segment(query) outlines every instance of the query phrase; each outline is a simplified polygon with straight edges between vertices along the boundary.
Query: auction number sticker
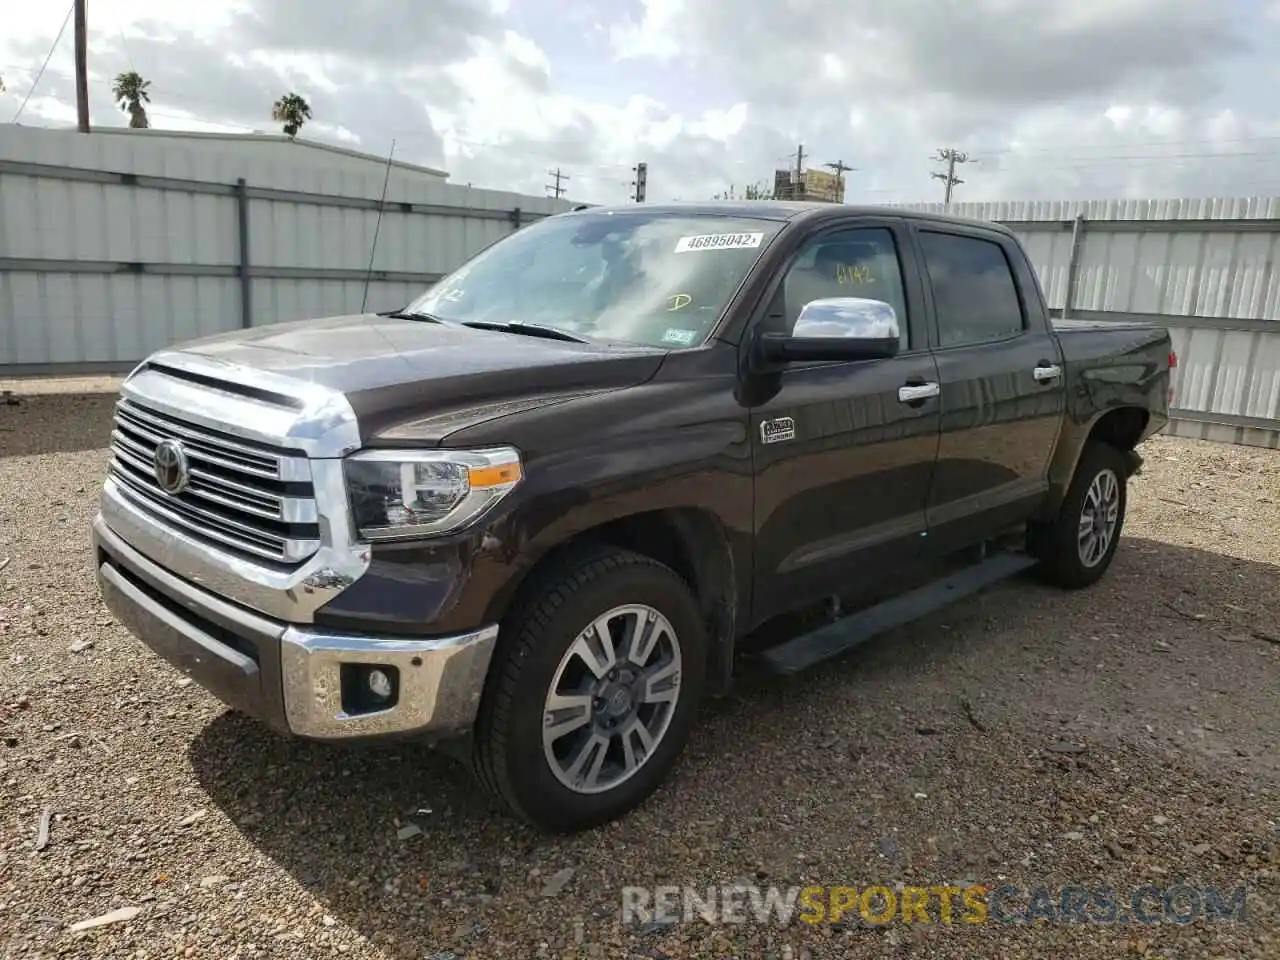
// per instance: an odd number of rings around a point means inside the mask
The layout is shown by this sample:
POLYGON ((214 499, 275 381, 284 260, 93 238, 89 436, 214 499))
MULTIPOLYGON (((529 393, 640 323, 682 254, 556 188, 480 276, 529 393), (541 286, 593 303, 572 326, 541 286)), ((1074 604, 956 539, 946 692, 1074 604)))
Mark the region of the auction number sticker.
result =
POLYGON ((759 247, 763 239, 764 233, 732 233, 722 234, 688 236, 680 238, 675 247, 675 253, 709 250, 754 248, 759 247))

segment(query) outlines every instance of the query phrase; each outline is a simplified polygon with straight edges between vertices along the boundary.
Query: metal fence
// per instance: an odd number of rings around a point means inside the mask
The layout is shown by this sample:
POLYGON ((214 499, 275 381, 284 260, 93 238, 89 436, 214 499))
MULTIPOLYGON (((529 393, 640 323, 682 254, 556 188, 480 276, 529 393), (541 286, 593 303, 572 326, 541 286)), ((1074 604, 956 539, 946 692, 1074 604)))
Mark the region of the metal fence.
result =
POLYGON ((906 208, 1002 222, 1019 234, 1039 275, 1054 315, 1105 321, 1140 320, 1169 327, 1180 364, 1174 374, 1175 408, 1168 434, 1280 448, 1280 199, 1210 199, 1073 203, 911 204, 906 208))
MULTIPOLYGON (((568 209, 569 202, 465 187, 398 169, 379 224, 381 175, 327 167, 316 159, 269 163, 130 137, 97 137, 8 128, 0 134, 0 375, 126 368, 155 349, 189 338, 259 324, 352 312, 361 308, 376 228, 379 237, 366 299, 369 310, 398 306, 471 255, 531 219, 568 209), (249 175, 227 177, 232 164, 249 175)), ((1179 358, 1172 434, 1280 447, 1280 199, 1075 202, 1069 203, 952 204, 949 213, 1006 223, 1022 237, 1056 314, 1105 321, 1140 319, 1169 326, 1179 358)), ((902 208, 941 212, 942 204, 905 204, 902 208)))
POLYGON ((16 151, 0 149, 0 375, 125 369, 155 350, 182 340, 260 324, 359 311, 366 297, 369 311, 400 306, 476 252, 529 221, 570 208, 568 202, 449 184, 437 176, 408 180, 400 170, 392 182, 402 192, 381 203, 382 174, 323 171, 311 164, 240 162, 259 182, 242 177, 226 182, 142 170, 183 168, 171 149, 157 153, 141 140, 110 169, 90 155, 92 137, 81 136, 70 151, 78 164, 14 158, 16 151))

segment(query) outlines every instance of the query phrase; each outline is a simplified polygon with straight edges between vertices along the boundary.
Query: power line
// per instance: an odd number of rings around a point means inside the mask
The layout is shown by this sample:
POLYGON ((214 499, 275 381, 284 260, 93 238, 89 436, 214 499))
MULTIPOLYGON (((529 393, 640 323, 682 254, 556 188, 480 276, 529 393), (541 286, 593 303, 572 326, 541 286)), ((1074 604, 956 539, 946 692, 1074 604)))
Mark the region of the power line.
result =
POLYGON ((1108 143, 1083 144, 1078 142, 1067 144, 1031 144, 1024 146, 1012 146, 1000 148, 983 149, 969 154, 975 158, 1001 156, 1013 154, 1022 155, 1037 153, 1051 153, 1056 154, 1072 150, 1107 150, 1158 147, 1181 147, 1191 145, 1280 143, 1280 135, 1223 138, 1187 138, 1176 140, 1128 141, 1108 143))
MULTIPOLYGON (((1116 154, 1093 156, 1077 156, 1063 155, 1059 158, 1085 164, 1098 163, 1142 161, 1163 161, 1183 159, 1228 159, 1258 157, 1280 158, 1280 149, 1260 151, 1239 151, 1233 152, 1211 151, 1175 153, 1137 154, 1116 154)), ((1026 159, 1035 160, 1031 156, 1026 159)))
POLYGON ((62 37, 76 7, 76 0, 73 1, 55 38, 45 57, 44 61, 36 75, 12 122, 16 123, 23 112, 34 91, 38 85, 55 50, 62 37))
MULTIPOLYGON (((1144 165, 1157 164, 1166 169, 1188 168, 1195 161, 1213 161, 1215 167, 1230 162, 1236 167, 1263 164, 1263 173, 1273 164, 1280 164, 1280 136, 1246 136, 1232 138, 1135 141, 1116 144, 1071 144, 1075 150, 1113 151, 1094 154, 1064 152, 1069 147, 1055 149, 1037 146, 995 148, 965 154, 970 162, 979 162, 985 169, 988 158, 999 163, 994 169, 1014 173, 1023 159, 1034 165, 1035 172, 1100 168, 1111 164, 1144 165), (1143 148, 1192 147, 1199 144, 1208 146, 1276 144, 1278 149, 1233 151, 1184 149, 1167 152, 1132 152, 1143 148), (1037 150, 1056 154, 1049 163, 1042 163, 1031 154, 1037 150)), ((40 82, 47 77, 75 78, 48 68, 74 11, 74 5, 69 11, 56 38, 38 69, 28 65, 0 65, 0 72, 33 74, 34 78, 13 120, 20 119, 40 82)), ((260 128, 230 120, 214 120, 202 111, 171 112, 149 109, 149 115, 181 122, 199 122, 214 126, 251 131, 260 128)), ((510 142, 475 140, 443 133, 446 149, 457 155, 456 146, 499 149, 510 147, 510 142)), ((623 163, 572 164, 588 176, 603 175, 629 167, 623 163)), ((162 99, 176 103, 199 101, 212 106, 212 100, 166 89, 162 99)), ((420 129, 410 131, 396 129, 400 139, 413 143, 435 140, 420 129)), ((527 145, 535 147, 553 147, 574 142, 567 138, 552 138, 527 145)), ((802 148, 787 158, 803 163, 802 148)), ((747 165, 746 160, 726 160, 724 164, 747 165)), ((132 62, 131 51, 126 49, 121 52, 132 62)), ((947 175, 940 172, 933 177, 944 181, 947 175)))
POLYGON ((136 73, 138 71, 122 26, 117 20, 117 31, 121 41, 121 45, 131 70, 136 73))
POLYGON ((965 181, 955 175, 955 165, 970 162, 969 155, 950 148, 939 149, 936 161, 948 163, 946 172, 934 172, 930 174, 931 178, 942 180, 945 185, 944 203, 949 204, 952 196, 953 188, 965 181))
MULTIPOLYGON (((969 150, 968 156, 975 161, 988 157, 1050 153, 1060 156, 1066 151, 1127 149, 1169 146, 1280 143, 1280 135, 1223 138, 1187 138, 1175 140, 1158 140, 1084 144, 1078 142, 1062 143, 1032 142, 1024 146, 992 147, 969 150)), ((16 73, 37 74, 37 83, 41 75, 73 80, 75 75, 46 69, 51 59, 50 54, 38 70, 27 64, 0 64, 0 74, 16 73)), ((185 91, 165 87, 164 98, 176 104, 187 102, 215 106, 217 101, 185 91)), ((401 139, 423 138, 420 132, 401 128, 391 129, 382 128, 380 132, 394 135, 401 139)), ((476 146, 500 148, 511 145, 503 142, 474 140, 454 137, 455 142, 476 146)), ((580 141, 572 138, 553 138, 533 142, 539 146, 579 145, 580 141)), ((192 113, 189 119, 252 130, 251 125, 211 119, 192 113)), ((122 29, 118 27, 123 55, 131 68, 136 66, 122 29)), ((1208 158, 1219 156, 1244 156, 1248 153, 1222 154, 1206 152, 1184 155, 1208 158)), ((1098 159, 1124 160, 1148 158, 1104 155, 1098 159)), ((595 167, 612 166, 620 169, 629 165, 623 163, 604 165, 589 165, 595 167)), ((796 158, 796 152, 775 159, 790 161, 796 158)), ((157 114, 175 119, 187 119, 176 114, 157 114)), ((744 165, 753 161, 736 160, 727 162, 744 165)), ((1163 159, 1162 155, 1153 155, 1150 159, 1163 159)), ((56 52, 57 39, 50 53, 56 52)))
POLYGON ((789 177, 790 182, 783 194, 779 195, 777 187, 781 185, 779 180, 775 174, 775 187, 774 192, 776 199, 781 200, 794 199, 804 194, 804 164, 805 152, 802 142, 795 152, 780 159, 794 160, 794 164, 789 177))
POLYGON ((548 184, 546 189, 554 191, 554 197, 558 199, 567 191, 561 185, 562 180, 566 180, 570 179, 569 175, 562 173, 558 166, 555 170, 547 172, 553 177, 555 181, 554 185, 548 184))

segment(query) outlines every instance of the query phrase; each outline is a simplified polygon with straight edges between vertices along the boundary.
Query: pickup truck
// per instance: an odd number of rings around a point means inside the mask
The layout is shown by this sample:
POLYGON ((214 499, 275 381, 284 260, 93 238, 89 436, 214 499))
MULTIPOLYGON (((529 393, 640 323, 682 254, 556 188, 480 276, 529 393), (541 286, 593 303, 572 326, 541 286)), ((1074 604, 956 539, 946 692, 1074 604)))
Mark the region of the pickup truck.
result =
POLYGON ((125 378, 116 408, 110 462, 92 529, 98 581, 106 605, 143 643, 228 705, 286 736, 344 743, 408 736, 463 757, 504 808, 542 831, 575 832, 620 817, 652 795, 678 762, 702 697, 724 695, 745 660, 788 675, 1023 570, 1069 590, 1097 582, 1116 555, 1139 444, 1167 423, 1173 353, 1167 330, 1142 324, 1055 321, 1018 237, 1000 225, 887 208, 761 201, 581 208, 535 221, 491 245, 397 311, 273 324, 179 345, 150 355, 125 378), (803 632, 761 647, 768 625, 808 617, 803 632))

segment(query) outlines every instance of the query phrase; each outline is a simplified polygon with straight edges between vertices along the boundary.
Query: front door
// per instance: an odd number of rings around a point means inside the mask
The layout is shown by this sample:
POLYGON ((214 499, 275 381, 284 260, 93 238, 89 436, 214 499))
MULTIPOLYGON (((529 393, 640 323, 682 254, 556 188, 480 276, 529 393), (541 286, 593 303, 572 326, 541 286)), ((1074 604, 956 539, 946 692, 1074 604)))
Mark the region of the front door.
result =
POLYGON ((905 228, 890 220, 882 225, 849 227, 819 234, 804 245, 788 269, 764 323, 789 331, 805 302, 822 297, 865 297, 890 303, 899 318, 903 350, 896 358, 861 362, 793 364, 783 370, 750 414, 754 460, 756 553, 754 621, 758 621, 831 595, 852 593, 918 556, 940 431, 936 363, 928 348, 921 291, 905 228))
POLYGON ((1029 315, 1024 305, 1038 303, 1036 291, 1024 287, 1034 281, 1011 239, 980 229, 920 227, 917 234, 935 318, 935 353, 941 385, 941 434, 937 466, 928 500, 929 546, 934 555, 966 547, 1025 519, 1048 488, 1048 471, 1064 415, 1065 390, 1059 346, 1043 315, 1029 315))

